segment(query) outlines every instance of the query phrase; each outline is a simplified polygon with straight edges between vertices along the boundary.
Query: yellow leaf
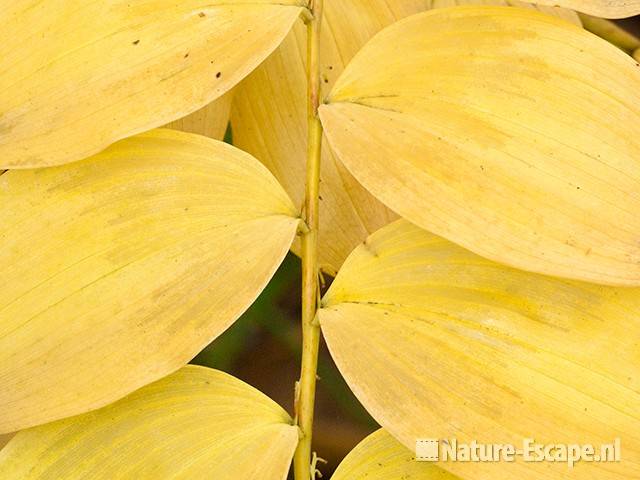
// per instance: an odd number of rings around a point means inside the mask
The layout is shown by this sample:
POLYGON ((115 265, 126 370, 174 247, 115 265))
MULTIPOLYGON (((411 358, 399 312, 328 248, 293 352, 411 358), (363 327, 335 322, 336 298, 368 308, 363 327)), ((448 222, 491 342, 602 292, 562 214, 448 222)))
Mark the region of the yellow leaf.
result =
POLYGON ((470 5, 501 6, 510 6, 522 8, 536 9, 543 13, 561 18, 582 27, 582 22, 575 11, 557 7, 558 2, 549 2, 550 7, 542 4, 543 2, 528 3, 524 1, 512 0, 431 0, 431 9, 458 6, 470 5))
POLYGON ((257 160, 231 146, 196 135, 168 130, 157 130, 124 140, 84 161, 48 169, 10 171, 0 176, 0 411, 0 432, 13 431, 101 407, 183 366, 236 319, 249 306, 269 280, 291 245, 299 222, 296 211, 279 184, 257 160))
MULTIPOLYGON (((231 113, 235 145, 255 156, 268 166, 293 199, 296 205, 302 205, 304 194, 306 146, 306 81, 305 77, 306 29, 299 21, 276 51, 238 86, 231 113)), ((319 253, 320 265, 325 272, 335 275, 349 253, 368 235, 398 217, 367 192, 339 162, 325 141, 322 148, 319 253)), ((442 0, 325 0, 323 24, 321 32, 321 84, 323 92, 328 92, 349 61, 372 36, 385 27, 406 16, 440 6, 442 0)), ((562 16, 579 24, 576 13, 546 7, 545 12, 562 16)), ((495 0, 494 4, 506 4, 506 0, 495 0)), ((294 251, 299 253, 299 243, 295 242, 294 251)), ((466 0, 455 0, 462 4, 466 0)))
MULTIPOLYGON (((231 115, 235 145, 252 154, 266 165, 278 179, 297 205, 302 205, 304 196, 306 145, 306 29, 302 23, 298 22, 276 51, 237 87, 231 115)), ((323 271, 334 276, 351 250, 369 234, 397 217, 362 188, 336 159, 324 140, 322 150, 320 204, 319 262, 323 271)), ((323 90, 327 91, 352 57, 379 30, 401 18, 428 8, 429 0, 325 0, 320 46, 321 80, 323 90)), ((299 254, 300 244, 295 242, 294 251, 299 254)))
POLYGON ((199 109, 224 93, 245 76, 274 50, 290 29, 302 10, 302 0, 213 0, 206 2, 191 0, 153 0, 142 2, 119 0, 92 2, 81 0, 28 0, 6 3, 0 19, 0 99, 0 168, 25 168, 57 165, 84 158, 101 150, 116 140, 159 126, 199 109))
POLYGON ((13 433, 8 433, 6 434, 0 434, 0 449, 4 448, 4 447, 15 434, 13 433))
POLYGON ((367 437, 343 460, 334 474, 331 480, 457 480, 457 477, 440 468, 434 464, 415 461, 415 453, 402 445, 384 430, 380 429, 367 437))
POLYGON ((609 287, 529 273, 491 262, 401 220, 375 233, 349 257, 322 302, 319 318, 322 330, 333 357, 352 390, 378 423, 411 450, 419 438, 452 439, 522 446, 523 439, 530 438, 545 444, 593 444, 612 443, 616 437, 621 439, 623 460, 619 463, 580 463, 571 471, 566 464, 536 463, 448 463, 440 465, 467 480, 538 479, 615 480, 640 477, 640 288, 609 287))
POLYGON ((230 112, 233 96, 233 89, 211 103, 187 116, 169 123, 165 127, 206 136, 218 140, 223 140, 229 122, 230 112))
POLYGON ((553 17, 525 9, 498 7, 457 7, 418 14, 397 23, 377 35, 361 50, 338 80, 320 114, 332 148, 358 180, 389 207, 412 222, 484 256, 526 270, 613 285, 640 285, 640 69, 637 63, 614 46, 585 31, 553 17))
POLYGON ((243 382, 219 371, 201 367, 187 366, 170 376, 150 385, 103 409, 20 432, 0 453, 0 475, 3 479, 46 480, 134 480, 204 479, 227 480, 285 480, 298 438, 298 431, 285 411, 269 398, 243 382))
POLYGON ((622 18, 629 17, 640 14, 640 0, 537 0, 533 3, 540 5, 545 5, 555 7, 561 7, 581 12, 600 17, 609 18, 622 18))

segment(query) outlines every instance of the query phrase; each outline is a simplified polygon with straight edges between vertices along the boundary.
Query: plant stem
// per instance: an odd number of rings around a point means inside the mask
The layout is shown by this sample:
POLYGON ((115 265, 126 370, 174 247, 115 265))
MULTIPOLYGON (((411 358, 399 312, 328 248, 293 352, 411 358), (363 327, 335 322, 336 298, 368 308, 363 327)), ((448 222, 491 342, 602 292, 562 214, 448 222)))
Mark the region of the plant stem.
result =
POLYGON ((302 236, 301 242, 302 272, 302 349, 301 372, 296 398, 296 416, 301 436, 294 458, 294 472, 296 480, 307 480, 315 478, 315 471, 311 472, 311 449, 320 331, 319 326, 315 321, 318 298, 318 218, 322 127, 317 113, 320 96, 320 69, 319 62, 320 28, 322 17, 322 0, 310 0, 311 17, 307 22, 307 79, 308 107, 307 112, 308 134, 304 218, 308 229, 302 236))
POLYGON ((578 13, 584 28, 606 40, 624 51, 630 54, 640 47, 640 40, 632 34, 616 24, 612 21, 605 19, 591 16, 583 13, 578 13))

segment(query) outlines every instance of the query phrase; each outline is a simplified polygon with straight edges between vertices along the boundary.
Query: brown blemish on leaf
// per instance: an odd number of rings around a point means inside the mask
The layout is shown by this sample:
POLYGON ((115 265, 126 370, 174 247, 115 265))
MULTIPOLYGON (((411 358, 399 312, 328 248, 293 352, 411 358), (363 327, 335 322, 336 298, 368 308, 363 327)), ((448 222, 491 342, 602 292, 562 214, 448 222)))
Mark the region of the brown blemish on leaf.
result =
POLYGON ((132 44, 134 45, 138 45, 140 42, 139 38, 138 40, 133 41, 132 44))

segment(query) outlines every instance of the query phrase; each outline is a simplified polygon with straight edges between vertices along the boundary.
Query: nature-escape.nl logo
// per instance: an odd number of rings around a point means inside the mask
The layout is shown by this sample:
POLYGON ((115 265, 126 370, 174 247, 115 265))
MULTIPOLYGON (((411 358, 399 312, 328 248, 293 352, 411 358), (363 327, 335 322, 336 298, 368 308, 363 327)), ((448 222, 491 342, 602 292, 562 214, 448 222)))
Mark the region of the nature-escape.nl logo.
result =
POLYGON ((416 461, 443 462, 513 462, 520 458, 526 462, 543 462, 566 463, 569 468, 573 468, 577 462, 621 462, 621 444, 620 439, 615 439, 612 443, 599 445, 587 444, 547 444, 537 443, 533 438, 525 438, 519 446, 512 444, 481 443, 474 440, 468 443, 459 442, 455 439, 416 439, 416 461))

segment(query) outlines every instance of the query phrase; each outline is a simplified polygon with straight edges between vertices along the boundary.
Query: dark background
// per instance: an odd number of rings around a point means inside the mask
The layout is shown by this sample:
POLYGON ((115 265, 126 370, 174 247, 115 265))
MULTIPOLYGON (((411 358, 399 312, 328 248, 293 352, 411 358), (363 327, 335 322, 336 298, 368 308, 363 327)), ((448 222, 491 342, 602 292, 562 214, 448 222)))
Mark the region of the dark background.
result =
POLYGON ((616 20, 616 23, 621 26, 626 30, 632 33, 637 36, 640 36, 640 16, 635 17, 624 19, 616 20))

